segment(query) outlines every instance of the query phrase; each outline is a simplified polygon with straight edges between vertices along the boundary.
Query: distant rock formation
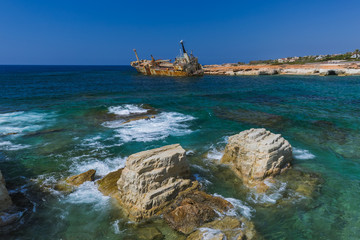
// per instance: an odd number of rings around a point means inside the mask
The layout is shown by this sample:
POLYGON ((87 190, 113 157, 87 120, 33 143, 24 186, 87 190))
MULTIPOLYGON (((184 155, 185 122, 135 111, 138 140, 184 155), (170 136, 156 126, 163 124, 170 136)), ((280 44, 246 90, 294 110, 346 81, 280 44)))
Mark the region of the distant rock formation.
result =
POLYGON ((11 208, 12 203, 11 199, 9 195, 6 187, 5 180, 0 170, 0 211, 2 211, 8 209, 10 206, 11 208))
POLYGON ((244 184, 250 185, 254 182, 261 181, 268 177, 275 176, 289 167, 292 160, 292 148, 288 141, 283 138, 280 134, 274 134, 261 127, 260 129, 252 129, 244 131, 230 137, 226 146, 224 154, 221 160, 221 163, 230 164, 235 172, 243 180, 244 184))
POLYGON ((190 175, 189 167, 186 158, 185 150, 178 144, 174 144, 151 150, 140 152, 132 155, 127 159, 125 167, 117 183, 119 191, 117 198, 127 211, 131 219, 138 220, 152 216, 169 204, 171 200, 175 199, 179 193, 189 188, 193 185, 192 181, 189 179, 190 175))

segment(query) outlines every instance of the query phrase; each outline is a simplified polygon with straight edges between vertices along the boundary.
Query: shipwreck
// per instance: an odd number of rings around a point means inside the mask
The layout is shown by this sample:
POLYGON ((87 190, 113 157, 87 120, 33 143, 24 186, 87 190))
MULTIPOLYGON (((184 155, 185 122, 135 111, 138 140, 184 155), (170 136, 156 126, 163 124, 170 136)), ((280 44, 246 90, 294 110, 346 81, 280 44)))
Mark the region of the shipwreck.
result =
POLYGON ((185 51, 184 43, 181 39, 180 43, 182 48, 182 52, 180 56, 176 58, 174 62, 171 62, 171 60, 155 60, 151 54, 151 60, 140 60, 137 53, 135 48, 134 50, 137 60, 130 63, 132 67, 133 67, 140 73, 147 75, 172 76, 200 76, 204 74, 204 71, 202 67, 198 62, 198 58, 194 57, 192 53, 190 55, 185 51))

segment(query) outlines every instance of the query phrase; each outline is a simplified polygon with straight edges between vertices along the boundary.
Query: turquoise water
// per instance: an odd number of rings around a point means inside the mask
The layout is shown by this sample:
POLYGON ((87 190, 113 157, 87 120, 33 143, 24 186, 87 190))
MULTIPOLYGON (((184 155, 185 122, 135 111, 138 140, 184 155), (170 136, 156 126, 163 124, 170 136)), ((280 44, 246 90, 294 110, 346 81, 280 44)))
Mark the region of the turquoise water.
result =
POLYGON ((160 230, 166 239, 184 239, 180 235, 168 228, 161 218, 137 225, 124 218, 113 201, 99 193, 93 183, 86 183, 68 196, 53 189, 55 183, 62 178, 94 168, 98 178, 124 165, 127 156, 136 152, 178 142, 187 150, 193 176, 202 183, 207 192, 228 198, 236 207, 236 214, 244 215, 254 222, 257 230, 265 239, 358 239, 360 234, 360 207, 358 198, 360 194, 360 77, 268 76, 243 77, 237 76, 207 76, 196 78, 174 78, 141 76, 128 66, 0 66, 0 163, 0 168, 6 179, 11 195, 22 194, 33 203, 33 208, 29 208, 17 230, 2 234, 8 239, 139 239, 144 228, 151 226, 160 230), (282 134, 294 147, 294 169, 307 173, 314 173, 319 180, 316 191, 310 196, 293 196, 286 189, 292 180, 284 180, 274 187, 272 195, 257 196, 242 187, 240 182, 226 167, 218 165, 227 137, 252 127, 264 127, 273 132, 282 134), (134 121, 128 124, 121 124, 120 117, 143 110, 149 105, 157 111, 155 119, 134 121), (290 197, 286 204, 280 204, 283 197, 290 197))

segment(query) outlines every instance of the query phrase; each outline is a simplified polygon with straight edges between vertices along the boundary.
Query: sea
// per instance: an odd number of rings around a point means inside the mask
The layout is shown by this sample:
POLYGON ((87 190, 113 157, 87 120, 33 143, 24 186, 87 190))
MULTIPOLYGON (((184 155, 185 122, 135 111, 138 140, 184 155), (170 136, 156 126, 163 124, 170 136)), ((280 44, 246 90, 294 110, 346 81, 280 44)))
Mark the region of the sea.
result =
POLYGON ((98 191, 95 182, 86 182, 70 194, 55 190, 57 182, 72 175, 95 169, 97 179, 124 166, 128 156, 134 153, 171 144, 178 143, 186 150, 193 178, 199 181, 207 193, 225 198, 234 205, 234 209, 226 214, 237 217, 244 217, 254 223, 257 232, 265 239, 360 239, 360 77, 318 76, 233 76, 173 77, 142 76, 129 66, 13 66, 0 66, 0 169, 4 175, 9 192, 14 199, 19 198, 28 203, 23 209, 22 216, 15 229, 0 231, 0 239, 145 239, 154 228, 163 235, 164 239, 185 239, 185 236, 171 229, 160 216, 141 223, 133 223, 123 215, 116 202, 98 191), (219 163, 229 136, 251 128, 265 128, 274 133, 282 135, 293 147, 293 169, 319 178, 312 194, 303 194, 287 190, 291 178, 273 186, 271 194, 260 195, 245 188, 228 167, 219 163), (156 111, 155 118, 137 120, 125 124, 121 118, 147 112, 150 107, 156 111))

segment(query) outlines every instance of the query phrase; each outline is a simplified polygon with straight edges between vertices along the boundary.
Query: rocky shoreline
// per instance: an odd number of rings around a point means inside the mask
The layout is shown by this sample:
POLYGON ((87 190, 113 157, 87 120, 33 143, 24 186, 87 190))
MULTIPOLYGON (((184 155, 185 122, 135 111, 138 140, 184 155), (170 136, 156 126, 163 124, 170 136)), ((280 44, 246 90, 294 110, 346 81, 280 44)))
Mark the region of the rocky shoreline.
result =
POLYGON ((204 65, 204 74, 211 75, 245 76, 258 75, 304 75, 327 76, 334 75, 341 76, 345 76, 360 75, 360 63, 356 62, 349 62, 345 63, 341 62, 342 63, 316 63, 299 65, 299 64, 268 65, 265 64, 261 65, 242 65, 234 64, 212 65, 204 65))
MULTIPOLYGON (((122 214, 135 223, 145 222, 159 216, 168 226, 176 231, 185 239, 191 240, 210 239, 262 239, 261 235, 256 231, 256 227, 247 216, 230 214, 235 207, 231 202, 220 196, 206 193, 206 188, 199 183, 191 173, 185 150, 178 143, 132 154, 127 158, 125 167, 109 173, 100 179, 96 177, 96 171, 92 169, 80 174, 68 177, 59 181, 53 188, 67 195, 86 182, 94 182, 98 189, 103 195, 111 197, 118 205, 122 214)), ((251 191, 255 190, 255 194, 265 194, 271 190, 271 185, 276 183, 278 176, 282 176, 290 182, 294 180, 291 184, 293 191, 306 197, 310 197, 318 183, 315 178, 292 169, 292 146, 279 134, 275 134, 262 128, 246 130, 230 137, 221 160, 217 163, 229 167, 238 177, 243 185, 251 191)), ((6 189, 4 180, 0 172, 1 179, 0 184, 0 211, 0 226, 17 224, 18 218, 9 218, 9 210, 13 205, 6 189)), ((149 232, 142 239, 165 239, 159 229, 148 227, 149 232)), ((284 200, 283 204, 290 200, 284 200)))

